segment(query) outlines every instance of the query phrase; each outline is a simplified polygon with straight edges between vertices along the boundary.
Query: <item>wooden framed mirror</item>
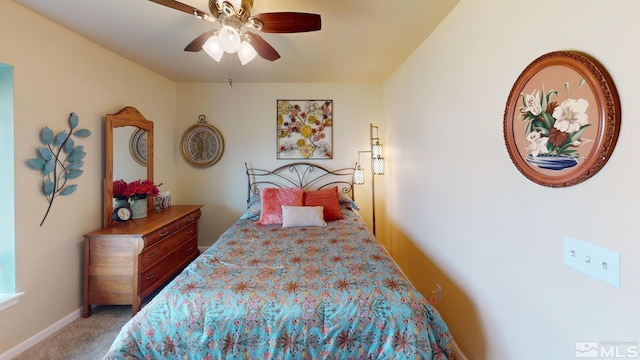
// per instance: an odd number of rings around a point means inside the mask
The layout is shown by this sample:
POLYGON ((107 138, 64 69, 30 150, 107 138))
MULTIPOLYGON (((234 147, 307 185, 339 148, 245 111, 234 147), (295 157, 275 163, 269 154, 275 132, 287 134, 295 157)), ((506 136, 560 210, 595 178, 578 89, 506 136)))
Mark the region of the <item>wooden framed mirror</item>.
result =
MULTIPOLYGON (((136 108, 128 106, 114 114, 107 114, 105 126, 105 174, 103 188, 103 227, 107 227, 112 223, 113 201, 113 189, 114 173, 118 179, 122 179, 128 182, 139 179, 147 179, 153 182, 154 165, 153 122, 146 119, 136 108), (140 156, 147 159, 141 161, 140 156), (147 134, 141 134, 142 130, 147 134), (146 152, 144 147, 146 144, 146 152)), ((153 211, 153 202, 149 201, 147 205, 149 211, 153 211)))

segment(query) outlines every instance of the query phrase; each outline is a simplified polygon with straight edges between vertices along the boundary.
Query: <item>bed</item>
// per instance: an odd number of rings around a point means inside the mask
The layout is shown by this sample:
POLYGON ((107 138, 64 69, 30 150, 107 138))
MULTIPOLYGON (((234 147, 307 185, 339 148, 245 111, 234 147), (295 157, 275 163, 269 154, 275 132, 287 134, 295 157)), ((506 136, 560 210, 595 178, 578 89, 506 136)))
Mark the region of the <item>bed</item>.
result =
POLYGON ((433 359, 449 359, 452 351, 452 338, 441 316, 414 287, 370 232, 356 211, 358 206, 353 202, 353 169, 330 170, 324 167, 307 163, 293 163, 271 170, 260 170, 245 165, 248 182, 247 211, 204 252, 152 299, 123 327, 104 359, 433 359), (281 219, 269 219, 267 212, 280 200, 281 219), (303 191, 303 203, 289 193, 303 191), (333 199, 337 201, 339 214, 325 212, 336 208, 333 199))

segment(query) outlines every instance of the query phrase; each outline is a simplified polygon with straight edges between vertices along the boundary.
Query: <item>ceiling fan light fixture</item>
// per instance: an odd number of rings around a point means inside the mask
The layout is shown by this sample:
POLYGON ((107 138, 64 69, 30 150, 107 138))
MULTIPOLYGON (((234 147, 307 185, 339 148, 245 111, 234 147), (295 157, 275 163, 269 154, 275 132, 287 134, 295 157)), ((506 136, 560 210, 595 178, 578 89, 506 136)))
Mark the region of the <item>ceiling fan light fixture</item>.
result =
POLYGON ((202 49, 212 58, 219 63, 224 53, 224 49, 223 49, 221 44, 220 39, 217 35, 213 35, 203 44, 202 49))
POLYGON ((225 52, 229 53, 233 53, 237 52, 241 44, 240 36, 237 30, 230 26, 226 25, 220 29, 218 34, 219 40, 221 45, 225 52))
POLYGON ((242 65, 244 65, 249 62, 253 60, 256 57, 257 53, 253 46, 246 40, 242 42, 238 51, 238 56, 242 65))
POLYGON ((149 0, 153 2, 186 13, 193 15, 200 19, 217 22, 220 26, 219 30, 215 29, 204 32, 191 41, 183 50, 190 52, 196 52, 203 50, 218 63, 226 52, 232 54, 238 52, 243 65, 251 61, 257 55, 268 61, 274 61, 280 58, 278 52, 264 39, 259 35, 252 32, 245 32, 245 28, 260 31, 266 33, 295 33, 317 31, 321 29, 321 17, 317 14, 290 11, 262 13, 252 16, 251 11, 253 7, 254 0, 208 0, 210 15, 198 9, 176 0, 149 0))

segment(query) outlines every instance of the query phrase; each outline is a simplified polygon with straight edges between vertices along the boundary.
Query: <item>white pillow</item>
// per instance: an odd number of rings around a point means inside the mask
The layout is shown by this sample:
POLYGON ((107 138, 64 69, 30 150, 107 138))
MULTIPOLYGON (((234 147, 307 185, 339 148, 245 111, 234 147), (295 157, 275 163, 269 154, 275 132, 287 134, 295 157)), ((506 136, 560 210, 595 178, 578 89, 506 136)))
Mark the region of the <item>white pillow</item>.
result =
POLYGON ((314 226, 325 226, 327 225, 323 217, 324 206, 292 206, 282 205, 282 212, 283 218, 282 227, 314 226))

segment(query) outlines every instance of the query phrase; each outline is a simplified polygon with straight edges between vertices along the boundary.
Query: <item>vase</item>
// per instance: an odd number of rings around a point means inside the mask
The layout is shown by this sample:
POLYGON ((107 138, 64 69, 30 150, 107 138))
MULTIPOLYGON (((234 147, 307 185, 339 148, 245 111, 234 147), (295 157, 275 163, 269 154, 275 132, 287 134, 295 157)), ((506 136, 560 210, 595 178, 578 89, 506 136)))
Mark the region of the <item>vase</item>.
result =
POLYGON ((117 199, 116 197, 113 207, 115 208, 113 209, 120 207, 126 206, 130 206, 130 204, 128 198, 126 199, 117 199))
POLYGON ((132 214, 132 218, 134 219, 138 219, 147 217, 147 198, 142 198, 144 199, 133 199, 131 204, 132 214))

